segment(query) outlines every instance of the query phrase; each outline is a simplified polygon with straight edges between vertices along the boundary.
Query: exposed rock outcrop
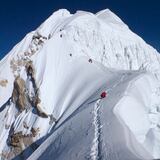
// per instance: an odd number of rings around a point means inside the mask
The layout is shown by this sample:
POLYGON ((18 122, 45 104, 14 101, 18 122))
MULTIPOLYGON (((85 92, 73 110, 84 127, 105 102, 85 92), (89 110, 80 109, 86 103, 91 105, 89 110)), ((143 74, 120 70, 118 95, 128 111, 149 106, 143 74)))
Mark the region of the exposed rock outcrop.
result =
MULTIPOLYGON (((12 103, 14 103, 16 107, 17 107, 19 112, 18 111, 17 115, 20 115, 21 112, 25 110, 27 112, 28 112, 28 108, 32 108, 33 107, 36 111, 35 113, 39 116, 43 118, 50 118, 50 123, 49 121, 50 126, 53 122, 56 122, 55 116, 54 118, 52 114, 50 115, 44 112, 41 105, 41 100, 39 94, 39 89, 36 82, 35 75, 35 69, 33 64, 31 60, 30 61, 26 61, 25 65, 24 65, 27 77, 27 78, 26 82, 20 75, 16 76, 14 82, 13 86, 13 90, 11 98, 9 99, 7 104, 9 105, 12 103)), ((33 126, 29 126, 27 122, 23 121, 22 127, 23 126, 26 131, 27 129, 29 134, 26 135, 21 132, 23 131, 16 132, 15 134, 15 131, 13 127, 12 128, 10 124, 5 124, 5 129, 9 129, 10 134, 9 135, 8 139, 9 141, 10 151, 6 153, 3 153, 3 157, 7 156, 8 157, 14 157, 17 155, 22 154, 23 157, 23 153, 22 151, 27 147, 32 145, 34 141, 33 139, 40 133, 40 129, 38 128, 34 128, 33 126)), ((9 113, 6 113, 6 118, 8 114, 9 113)))
POLYGON ((43 111, 40 104, 41 102, 40 98, 39 97, 39 90, 36 83, 35 74, 35 69, 34 69, 32 61, 31 61, 27 63, 25 69, 26 67, 26 71, 28 78, 29 76, 31 83, 32 81, 32 85, 34 90, 34 94, 35 96, 33 97, 31 101, 32 105, 36 108, 37 113, 40 117, 47 118, 48 118, 48 114, 43 111))
POLYGON ((38 128, 33 128, 32 126, 31 130, 32 136, 35 137, 37 136, 40 131, 40 129, 38 128))
POLYGON ((5 87, 7 86, 8 80, 4 79, 5 80, 0 80, 0 86, 5 87))
POLYGON ((27 99, 25 91, 26 89, 26 85, 24 80, 19 76, 18 76, 15 78, 14 85, 12 96, 12 100, 14 104, 15 103, 21 113, 24 109, 25 110, 27 103, 27 99))
POLYGON ((22 139, 23 137, 22 132, 17 132, 19 133, 16 133, 12 135, 11 134, 10 144, 11 146, 16 147, 21 147, 19 148, 23 149, 23 144, 22 139))
POLYGON ((32 61, 29 61, 28 64, 27 62, 25 66, 27 74, 28 76, 32 76, 30 77, 34 79, 35 75, 35 69, 34 69, 32 61))
POLYGON ((49 115, 42 110, 40 104, 37 104, 36 109, 37 109, 37 113, 40 117, 47 118, 48 118, 49 115))
MULTIPOLYGON (((31 129, 31 134, 25 135, 21 134, 23 133, 21 132, 14 133, 10 135, 9 144, 11 146, 10 151, 9 151, 5 153, 4 151, 2 156, 7 159, 11 159, 16 156, 19 155, 20 155, 22 159, 24 159, 23 156, 23 150, 28 147, 30 146, 33 147, 34 146, 31 146, 33 143, 33 136, 34 138, 37 134, 39 130, 37 132, 36 128, 33 133, 33 129, 31 129)), ((35 147, 33 148, 35 149, 39 146, 35 147)))

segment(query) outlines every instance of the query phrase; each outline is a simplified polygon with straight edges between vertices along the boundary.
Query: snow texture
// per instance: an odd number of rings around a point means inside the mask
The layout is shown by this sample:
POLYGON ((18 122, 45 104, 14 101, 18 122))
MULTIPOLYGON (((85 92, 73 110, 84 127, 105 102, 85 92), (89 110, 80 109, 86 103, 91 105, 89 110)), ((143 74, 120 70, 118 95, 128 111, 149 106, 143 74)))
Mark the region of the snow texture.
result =
POLYGON ((145 160, 160 159, 160 57, 158 52, 133 32, 129 28, 123 21, 108 9, 100 11, 96 14, 82 11, 78 11, 74 14, 70 14, 66 9, 62 9, 55 12, 38 28, 34 31, 26 35, 23 40, 14 47, 0 62, 0 82, 8 82, 5 86, 0 84, 0 147, 1 159, 23 159, 34 160, 38 159, 43 160, 53 159, 58 160, 83 160, 87 159, 96 160, 145 160), (17 108, 17 104, 12 101, 15 78, 19 76, 24 80, 26 87, 25 96, 29 99, 39 98, 38 109, 28 100, 24 109, 21 113, 17 108), (26 146, 24 138, 21 145, 22 153, 10 155, 14 149, 8 142, 15 133, 21 133, 23 137, 27 137, 31 138, 33 144, 38 147, 26 146), (26 69, 26 65, 30 63, 33 65, 34 77, 28 76, 26 69), (100 96, 103 91, 107 91, 107 95, 103 100, 100 96))

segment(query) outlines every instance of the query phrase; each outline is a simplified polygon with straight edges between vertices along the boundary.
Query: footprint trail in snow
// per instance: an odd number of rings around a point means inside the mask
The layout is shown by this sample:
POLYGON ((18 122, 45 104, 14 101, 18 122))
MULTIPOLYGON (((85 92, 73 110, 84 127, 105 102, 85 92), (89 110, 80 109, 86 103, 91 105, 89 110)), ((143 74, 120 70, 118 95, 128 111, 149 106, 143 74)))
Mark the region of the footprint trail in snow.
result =
POLYGON ((100 105, 101 99, 97 100, 95 104, 93 113, 94 115, 94 119, 92 125, 93 123, 94 129, 94 139, 93 139, 91 151, 90 156, 92 160, 98 160, 99 158, 99 151, 100 139, 101 129, 102 125, 101 127, 100 116, 100 105))

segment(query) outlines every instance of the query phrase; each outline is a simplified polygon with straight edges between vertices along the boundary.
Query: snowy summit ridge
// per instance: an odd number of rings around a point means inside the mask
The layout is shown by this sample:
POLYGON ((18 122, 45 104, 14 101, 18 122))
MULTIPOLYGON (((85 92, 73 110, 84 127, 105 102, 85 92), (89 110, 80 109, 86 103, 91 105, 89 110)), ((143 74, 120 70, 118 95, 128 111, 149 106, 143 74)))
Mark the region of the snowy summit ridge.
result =
POLYGON ((74 14, 72 14, 64 8, 55 12, 42 24, 35 31, 31 32, 6 55, 0 62, 0 144, 0 155, 1 159, 11 159, 15 158, 33 160, 35 159, 78 160, 88 159, 95 160, 99 159, 108 160, 145 160, 160 159, 160 57, 158 52, 141 38, 130 30, 128 26, 117 16, 108 9, 103 10, 95 14, 88 12, 78 11, 74 14))
POLYGON ((97 13, 96 12, 96 16, 106 22, 107 24, 112 23, 118 25, 119 23, 120 26, 124 26, 128 27, 121 19, 110 10, 109 9, 105 9, 101 11, 97 13))

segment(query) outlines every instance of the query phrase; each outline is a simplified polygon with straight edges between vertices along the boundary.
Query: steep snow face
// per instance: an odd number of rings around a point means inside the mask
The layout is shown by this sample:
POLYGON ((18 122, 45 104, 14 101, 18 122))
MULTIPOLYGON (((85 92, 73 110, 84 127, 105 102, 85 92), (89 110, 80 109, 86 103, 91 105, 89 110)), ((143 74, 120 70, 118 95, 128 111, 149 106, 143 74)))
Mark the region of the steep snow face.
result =
POLYGON ((29 156, 40 145, 39 149, 31 156, 31 159, 44 158, 50 153, 56 159, 96 159, 100 158, 113 160, 136 159, 145 159, 160 158, 159 151, 159 133, 159 119, 160 93, 159 88, 160 72, 159 56, 156 50, 147 44, 139 37, 129 30, 128 26, 124 24, 124 22, 108 9, 99 12, 95 15, 89 12, 79 11, 74 14, 70 14, 67 10, 63 9, 54 13, 36 30, 30 33, 18 44, 13 49, 0 63, 0 128, 1 126, 0 135, 1 139, 0 144, 1 159, 11 159, 26 149, 26 151, 19 157, 23 159, 29 156), (100 99, 100 93, 105 89, 109 95, 104 101, 100 99), (80 154, 77 152, 83 147, 84 148, 80 154), (144 75, 145 71, 152 73, 144 75), (82 138, 81 142, 77 141, 82 138))
POLYGON ((37 29, 38 34, 43 35, 41 36, 47 37, 51 36, 50 34, 56 30, 58 27, 59 29, 59 26, 65 19, 70 17, 73 16, 69 13, 70 12, 64 9, 63 9, 59 11, 54 13, 37 29))
POLYGON ((105 84, 102 85, 96 92, 75 111, 67 110, 66 114, 70 115, 63 121, 59 121, 53 130, 52 134, 48 137, 36 151, 30 156, 28 160, 37 159, 47 159, 51 157, 58 160, 81 159, 93 159, 129 160, 133 159, 137 160, 159 158, 159 126, 150 118, 151 114, 159 119, 160 113, 156 108, 156 112, 153 113, 150 111, 159 106, 159 101, 156 96, 157 102, 153 101, 155 94, 154 90, 157 86, 156 81, 151 75, 138 72, 115 72, 109 72, 106 70, 107 75, 105 84), (107 98, 99 99, 99 96, 103 91, 107 91, 108 95, 107 98), (143 90, 148 94, 144 95, 143 90))

